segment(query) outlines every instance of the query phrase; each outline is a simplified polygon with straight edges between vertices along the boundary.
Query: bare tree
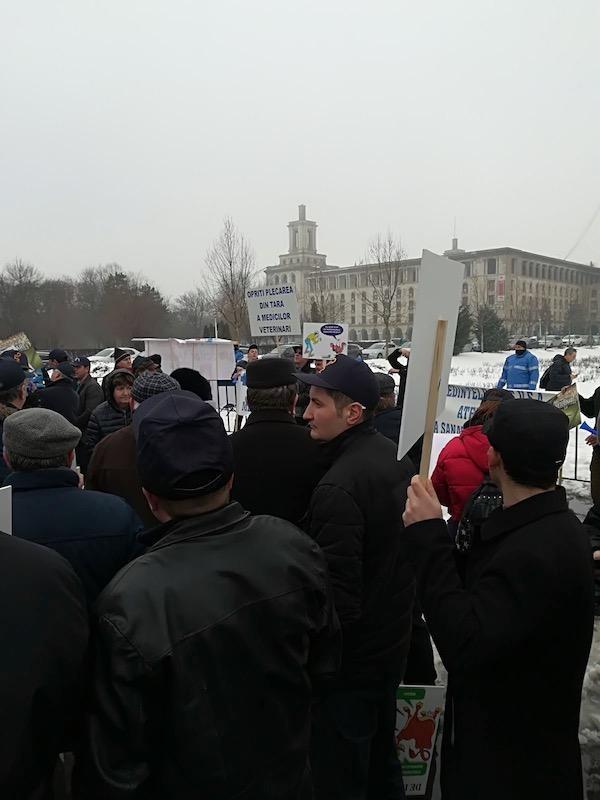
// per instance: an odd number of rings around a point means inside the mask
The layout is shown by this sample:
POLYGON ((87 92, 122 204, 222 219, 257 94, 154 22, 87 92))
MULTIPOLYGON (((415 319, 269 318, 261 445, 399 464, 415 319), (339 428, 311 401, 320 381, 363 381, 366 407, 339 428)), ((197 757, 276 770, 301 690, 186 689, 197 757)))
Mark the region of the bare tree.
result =
POLYGON ((246 293, 253 285, 257 271, 253 250, 243 235, 239 232, 231 218, 226 217, 220 234, 206 254, 205 262, 208 268, 208 274, 205 280, 205 290, 215 316, 223 318, 233 332, 234 338, 241 338, 249 329, 246 301, 246 293))
POLYGON ((328 284, 329 278, 334 279, 335 276, 326 276, 318 273, 312 280, 314 280, 314 290, 310 295, 310 321, 315 322, 339 322, 344 323, 345 309, 343 315, 340 302, 333 293, 328 284))
POLYGON ((171 312, 176 335, 195 338, 202 337, 204 326, 209 323, 211 315, 211 306, 205 291, 197 286, 196 288, 175 298, 171 305, 171 312))
POLYGON ((365 292, 364 297, 366 304, 372 309, 374 317, 380 317, 384 327, 384 335, 387 353, 391 336, 390 326, 395 325, 401 325, 401 320, 397 313, 400 307, 402 267, 401 262, 403 254, 400 242, 395 240, 390 231, 384 236, 378 234, 369 244, 365 269, 366 282, 371 291, 371 296, 365 292))

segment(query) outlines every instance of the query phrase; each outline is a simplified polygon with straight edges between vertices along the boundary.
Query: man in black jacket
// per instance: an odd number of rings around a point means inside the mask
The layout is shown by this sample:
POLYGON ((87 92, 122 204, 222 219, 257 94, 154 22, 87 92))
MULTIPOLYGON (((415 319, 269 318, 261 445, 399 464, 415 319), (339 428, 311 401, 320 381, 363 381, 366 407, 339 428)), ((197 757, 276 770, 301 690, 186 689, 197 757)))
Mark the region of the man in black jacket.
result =
POLYGON ((74 450, 80 438, 80 431, 55 412, 44 409, 27 409, 13 413, 4 423, 4 456, 13 471, 7 477, 5 483, 12 486, 13 516, 13 535, 53 548, 69 561, 80 578, 90 605, 116 572, 131 559, 143 551, 136 538, 143 528, 141 521, 125 501, 112 495, 80 490, 78 474, 70 468, 74 450))
POLYGON ((311 756, 317 798, 330 800, 379 799, 394 800, 404 797, 402 777, 394 746, 395 690, 403 678, 410 643, 414 590, 413 570, 405 556, 402 519, 408 483, 414 471, 410 460, 397 461, 396 446, 372 428, 372 414, 380 396, 375 378, 367 365, 341 354, 321 374, 300 376, 310 387, 310 401, 305 414, 313 439, 319 441, 332 464, 314 491, 304 527, 324 551, 331 576, 336 607, 342 625, 344 645, 341 671, 335 686, 324 692, 314 716, 311 756))
POLYGON ((571 385, 572 379, 576 374, 572 373, 572 364, 575 360, 577 355, 577 349, 570 347, 565 350, 564 356, 559 354, 555 356, 549 368, 547 383, 543 388, 549 391, 559 391, 563 388, 571 385))
POLYGON ((532 399, 501 404, 488 428, 490 476, 503 492, 504 506, 491 514, 467 554, 464 584, 457 571, 454 550, 432 485, 414 477, 404 518, 412 553, 418 569, 418 593, 432 635, 449 674, 442 758, 442 792, 445 800, 532 800, 581 800, 583 795, 578 730, 582 683, 591 642, 593 619, 592 559, 585 529, 568 507, 565 491, 555 483, 568 445, 568 419, 559 409, 532 399))
POLYGON ((0 692, 2 743, 0 750, 0 796, 6 800, 43 800, 52 797, 52 780, 59 753, 64 751, 81 707, 88 628, 87 613, 79 581, 67 562, 49 549, 0 532, 0 629, 3 641, 0 692))
POLYGON ((83 433, 85 432, 92 412, 104 401, 104 396, 101 388, 97 381, 90 374, 91 363, 87 357, 79 357, 72 363, 74 376, 77 380, 78 408, 75 423, 83 433))
POLYGON ((36 406, 54 411, 62 415, 68 422, 75 424, 77 418, 78 402, 77 392, 75 388, 73 368, 69 362, 64 362, 51 369, 49 373, 50 383, 35 393, 36 406))
POLYGON ((115 578, 98 601, 97 653, 87 750, 78 780, 78 797, 88 800, 142 797, 225 800, 309 800, 313 797, 308 757, 312 687, 336 671, 339 658, 339 628, 333 608, 325 561, 317 546, 292 524, 269 516, 252 516, 229 498, 233 468, 232 449, 218 412, 191 393, 180 390, 149 397, 136 411, 133 423, 137 438, 138 466, 147 501, 161 525, 145 534, 148 551, 115 578))
POLYGON ((270 514, 298 524, 306 513, 312 492, 324 472, 324 465, 319 446, 312 440, 306 427, 295 424, 294 413, 299 391, 292 363, 288 359, 272 358, 249 363, 247 367, 247 402, 251 412, 243 429, 233 434, 230 439, 234 455, 234 482, 231 496, 252 514, 270 514))

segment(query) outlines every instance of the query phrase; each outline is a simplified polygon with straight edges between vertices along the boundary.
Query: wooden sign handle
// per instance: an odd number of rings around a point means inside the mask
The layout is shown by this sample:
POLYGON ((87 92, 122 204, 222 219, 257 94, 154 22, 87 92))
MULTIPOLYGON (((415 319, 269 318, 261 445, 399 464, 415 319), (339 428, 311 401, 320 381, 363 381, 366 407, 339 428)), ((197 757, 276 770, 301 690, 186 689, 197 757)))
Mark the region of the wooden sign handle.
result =
POLYGON ((431 369, 429 390, 427 400, 424 436, 419 474, 424 480, 428 477, 431 458, 434 427, 437 414, 437 407, 448 324, 447 320, 438 320, 437 324, 432 365, 431 369))

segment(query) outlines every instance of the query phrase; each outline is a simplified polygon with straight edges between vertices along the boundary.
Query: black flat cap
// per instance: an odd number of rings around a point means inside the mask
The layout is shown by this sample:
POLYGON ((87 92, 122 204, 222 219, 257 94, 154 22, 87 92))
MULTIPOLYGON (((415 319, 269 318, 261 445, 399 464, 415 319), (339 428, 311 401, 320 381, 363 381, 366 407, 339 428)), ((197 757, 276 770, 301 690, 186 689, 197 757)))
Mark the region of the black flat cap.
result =
POLYGON ((378 385, 380 397, 392 396, 395 392, 395 382, 391 375, 379 372, 375 372, 374 375, 378 385))
POLYGON ((246 371, 246 384, 248 388, 265 389, 295 384, 297 380, 294 370, 293 364, 289 359, 277 358, 270 358, 248 363, 246 371))

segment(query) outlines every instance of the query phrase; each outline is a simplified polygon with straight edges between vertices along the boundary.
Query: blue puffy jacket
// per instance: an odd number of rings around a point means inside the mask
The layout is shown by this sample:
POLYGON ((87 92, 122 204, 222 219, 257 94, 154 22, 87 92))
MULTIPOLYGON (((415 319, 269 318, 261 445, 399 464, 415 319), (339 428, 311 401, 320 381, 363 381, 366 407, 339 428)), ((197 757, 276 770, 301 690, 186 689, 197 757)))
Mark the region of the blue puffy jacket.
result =
POLYGON ((524 351, 521 355, 514 354, 508 357, 505 361, 501 377, 496 388, 502 388, 506 385, 508 389, 512 389, 535 390, 539 379, 539 366, 538 359, 530 351, 524 351))

